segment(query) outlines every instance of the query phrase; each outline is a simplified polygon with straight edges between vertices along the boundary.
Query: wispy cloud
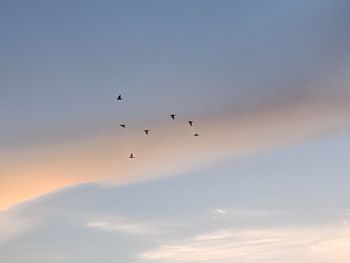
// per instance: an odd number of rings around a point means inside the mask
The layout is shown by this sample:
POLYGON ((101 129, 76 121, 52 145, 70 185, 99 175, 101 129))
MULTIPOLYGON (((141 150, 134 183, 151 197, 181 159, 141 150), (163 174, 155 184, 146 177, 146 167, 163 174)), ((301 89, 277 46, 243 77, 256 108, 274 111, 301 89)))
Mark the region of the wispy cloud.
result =
POLYGON ((212 211, 211 219, 224 219, 241 220, 245 221, 250 220, 260 219, 261 218, 270 216, 276 213, 277 212, 273 212, 264 210, 258 210, 238 209, 217 208, 212 211))
POLYGON ((320 262, 332 262, 347 263, 350 256, 350 228, 342 226, 331 226, 321 227, 299 228, 264 228, 248 230, 230 229, 225 229, 218 231, 195 236, 191 238, 169 244, 162 245, 155 249, 140 254, 138 258, 140 261, 177 263, 212 262, 233 263, 244 262, 251 263, 256 262, 263 263, 286 262, 290 263, 301 262, 313 263, 320 262))
POLYGON ((109 218, 111 217, 97 220, 92 220, 88 221, 85 225, 88 229, 98 230, 112 233, 129 235, 146 236, 165 236, 170 234, 174 232, 179 228, 184 227, 184 223, 171 222, 169 221, 153 220, 153 222, 146 222, 128 218, 109 218))
POLYGON ((92 221, 87 223, 86 226, 87 228, 105 231, 108 232, 112 232, 124 234, 135 235, 148 235, 152 234, 153 235, 159 232, 159 227, 152 225, 142 223, 138 223, 130 222, 130 220, 115 220, 113 221, 92 221))

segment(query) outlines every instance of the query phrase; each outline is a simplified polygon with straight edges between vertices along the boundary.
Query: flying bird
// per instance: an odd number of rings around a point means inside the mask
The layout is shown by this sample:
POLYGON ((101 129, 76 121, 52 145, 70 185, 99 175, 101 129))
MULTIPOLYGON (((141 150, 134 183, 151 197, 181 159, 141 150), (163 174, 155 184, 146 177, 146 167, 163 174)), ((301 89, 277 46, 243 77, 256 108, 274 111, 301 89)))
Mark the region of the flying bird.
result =
POLYGON ((122 95, 120 93, 116 99, 117 100, 123 100, 122 95))
POLYGON ((189 125, 192 126, 193 126, 193 121, 188 121, 189 125))
POLYGON ((130 154, 129 158, 132 159, 136 157, 132 154, 134 153, 130 153, 130 154))
POLYGON ((144 130, 145 134, 148 135, 149 135, 150 130, 146 130, 148 129, 144 130))
POLYGON ((125 128, 126 128, 126 125, 124 124, 120 124, 120 127, 125 128))
POLYGON ((175 114, 171 114, 170 117, 174 120, 176 116, 175 114))
POLYGON ((196 133, 192 136, 198 137, 199 135, 200 134, 196 133))

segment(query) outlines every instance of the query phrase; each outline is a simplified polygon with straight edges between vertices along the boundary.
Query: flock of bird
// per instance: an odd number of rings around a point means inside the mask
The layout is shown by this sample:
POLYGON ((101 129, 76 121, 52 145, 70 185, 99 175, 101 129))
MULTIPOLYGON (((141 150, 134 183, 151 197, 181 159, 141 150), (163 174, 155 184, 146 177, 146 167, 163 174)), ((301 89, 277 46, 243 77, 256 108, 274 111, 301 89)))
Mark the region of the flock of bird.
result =
MULTIPOLYGON (((122 95, 120 94, 119 94, 116 99, 118 101, 122 101, 124 99, 122 95)), ((194 121, 190 120, 186 122, 188 123, 190 127, 193 127, 194 123, 194 121)), ((170 114, 169 117, 173 120, 177 119, 176 118, 176 114, 170 114)), ((148 129, 144 129, 144 132, 147 136, 150 135, 150 130, 148 129)), ((119 126, 124 129, 128 127, 127 126, 125 123, 121 123, 119 126)), ((130 153, 129 157, 130 159, 134 159, 135 157, 134 153, 130 153)), ((199 133, 194 133, 193 136, 195 137, 199 137, 199 133)))

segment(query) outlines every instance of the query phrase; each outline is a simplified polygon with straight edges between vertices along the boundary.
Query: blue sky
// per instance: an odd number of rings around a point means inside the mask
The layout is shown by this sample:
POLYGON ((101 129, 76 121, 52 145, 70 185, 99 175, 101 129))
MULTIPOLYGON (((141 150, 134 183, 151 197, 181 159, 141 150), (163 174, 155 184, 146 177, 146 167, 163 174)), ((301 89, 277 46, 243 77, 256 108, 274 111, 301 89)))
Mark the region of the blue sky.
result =
POLYGON ((348 1, 276 1, 61 1, 38 1, 1 1, 0 6, 0 153, 0 260, 5 263, 84 262, 206 263, 346 262, 350 255, 349 158, 350 135, 349 130, 350 118, 349 5, 348 1), (124 101, 117 103, 114 96, 123 93, 124 101), (127 158, 131 150, 138 157, 132 161, 127 158), (151 129, 151 136, 145 137, 142 131, 146 128, 151 129), (120 122, 128 123, 128 130, 119 129, 120 122), (188 119, 194 120, 194 128, 186 127, 188 119), (177 120, 170 121, 169 113, 177 113, 177 120), (193 138, 193 132, 200 132, 200 138, 193 138))

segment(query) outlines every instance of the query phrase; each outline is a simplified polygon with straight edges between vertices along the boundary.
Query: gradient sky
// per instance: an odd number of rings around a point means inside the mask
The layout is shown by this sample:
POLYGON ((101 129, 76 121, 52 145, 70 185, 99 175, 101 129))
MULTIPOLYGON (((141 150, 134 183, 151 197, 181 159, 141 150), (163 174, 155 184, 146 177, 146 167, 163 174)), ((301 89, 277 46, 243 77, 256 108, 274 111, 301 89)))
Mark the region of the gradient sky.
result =
POLYGON ((344 0, 256 1, 159 0, 135 1, 0 1, 0 261, 6 263, 135 262, 154 263, 297 263, 347 263, 350 256, 350 88, 350 17, 350 3, 344 0), (185 122, 192 118, 201 137, 195 139, 185 122), (126 99, 118 104, 114 97, 121 92, 126 99), (145 127, 152 130, 151 136, 145 137, 142 132, 145 127), (120 122, 128 122, 128 130, 119 129, 120 122), (138 157, 133 160, 126 158, 131 150, 138 157), (169 120, 169 113, 177 113, 176 121, 169 120))

